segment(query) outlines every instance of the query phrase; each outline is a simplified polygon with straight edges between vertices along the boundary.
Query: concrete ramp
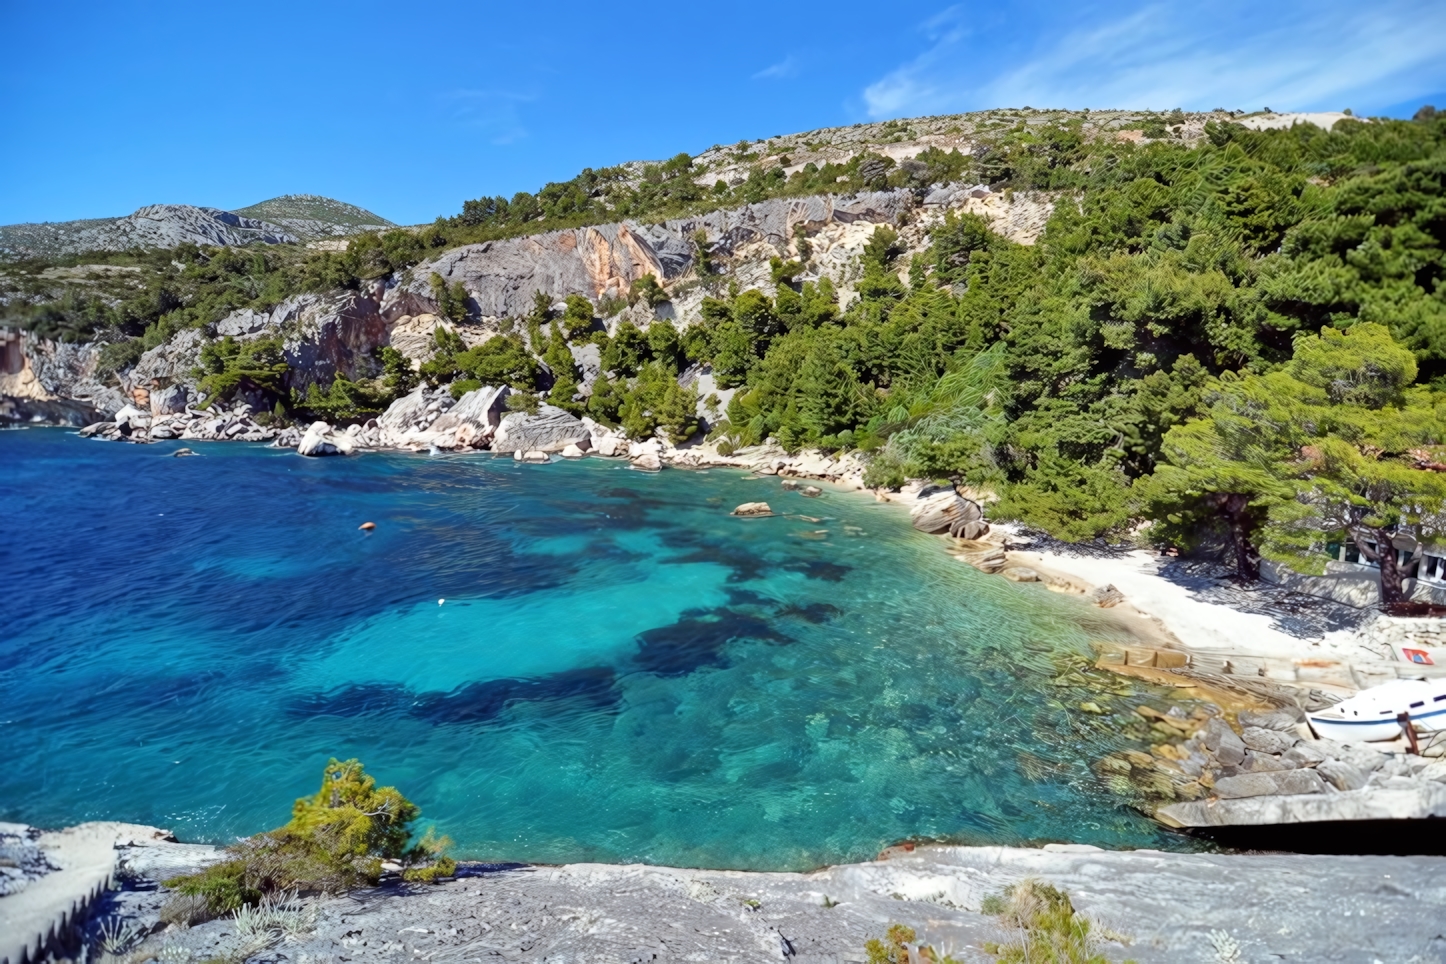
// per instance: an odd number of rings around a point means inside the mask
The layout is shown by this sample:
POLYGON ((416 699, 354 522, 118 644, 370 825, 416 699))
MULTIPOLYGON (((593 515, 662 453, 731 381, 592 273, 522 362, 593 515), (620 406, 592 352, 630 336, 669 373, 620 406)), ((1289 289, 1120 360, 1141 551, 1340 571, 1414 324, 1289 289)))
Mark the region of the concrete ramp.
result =
POLYGON ((34 841, 53 870, 31 878, 20 889, 0 898, 0 964, 32 964, 45 958, 50 949, 64 944, 77 923, 82 920, 94 901, 110 886, 116 867, 116 847, 174 839, 168 832, 151 827, 113 822, 92 822, 54 832, 43 833, 34 841))

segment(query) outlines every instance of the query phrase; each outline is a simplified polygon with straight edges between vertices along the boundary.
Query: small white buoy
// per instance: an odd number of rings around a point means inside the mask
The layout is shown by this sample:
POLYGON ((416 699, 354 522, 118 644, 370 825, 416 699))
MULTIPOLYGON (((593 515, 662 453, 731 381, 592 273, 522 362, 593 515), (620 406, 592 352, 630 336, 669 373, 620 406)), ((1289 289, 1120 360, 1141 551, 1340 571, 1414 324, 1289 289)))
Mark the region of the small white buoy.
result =
POLYGON ((444 598, 439 598, 438 601, 438 605, 440 606, 444 604, 445 600, 444 598))

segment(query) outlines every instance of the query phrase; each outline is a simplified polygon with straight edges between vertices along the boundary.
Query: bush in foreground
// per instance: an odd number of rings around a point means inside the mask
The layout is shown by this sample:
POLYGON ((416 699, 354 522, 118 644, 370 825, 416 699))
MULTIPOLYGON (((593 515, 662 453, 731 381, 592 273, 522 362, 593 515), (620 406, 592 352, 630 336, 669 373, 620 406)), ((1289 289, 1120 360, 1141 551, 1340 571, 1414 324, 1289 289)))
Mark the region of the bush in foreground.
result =
MULTIPOLYGON (((1003 894, 985 897, 980 911, 998 919, 1003 940, 983 944, 983 950, 1002 964, 1110 964, 1099 948, 1106 942, 1125 943, 1128 939, 1101 926, 1075 911, 1067 894, 1051 885, 1034 880, 1024 880, 1008 888, 1003 894)), ((918 943, 914 929, 902 924, 893 924, 888 929, 885 939, 871 939, 866 944, 867 964, 958 964, 953 957, 942 954, 933 947, 918 943)))
POLYGON ((1090 919, 1075 911, 1067 894, 1048 884, 1033 880, 1024 880, 1008 889, 1003 895, 986 898, 981 908, 984 913, 996 915, 1009 939, 999 943, 986 944, 983 949, 997 957, 999 964, 1110 964, 1099 948, 1106 942, 1125 942, 1123 936, 1096 926, 1090 919))
POLYGON ((318 794, 295 801, 290 822, 279 828, 242 840, 227 848, 230 858, 203 871, 165 881, 178 894, 176 900, 207 916, 216 916, 259 904, 265 897, 286 893, 335 893, 378 883, 384 859, 401 863, 406 881, 430 882, 452 874, 457 864, 443 853, 449 841, 429 833, 418 843, 411 846, 412 826, 421 811, 394 787, 379 787, 356 759, 340 762, 334 759, 327 764, 318 794))

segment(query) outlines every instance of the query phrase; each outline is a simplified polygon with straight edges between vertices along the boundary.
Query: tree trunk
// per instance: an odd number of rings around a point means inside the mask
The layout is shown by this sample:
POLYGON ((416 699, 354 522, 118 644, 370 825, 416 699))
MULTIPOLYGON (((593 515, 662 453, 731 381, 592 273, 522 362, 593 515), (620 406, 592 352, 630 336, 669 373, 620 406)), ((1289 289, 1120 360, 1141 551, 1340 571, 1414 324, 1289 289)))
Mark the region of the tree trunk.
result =
POLYGON ((1249 581, 1258 581, 1260 577, 1260 557, 1252 539, 1256 526, 1256 521, 1250 509, 1250 496, 1241 494, 1229 494, 1220 497, 1218 505, 1220 513, 1225 517, 1234 551, 1238 578, 1249 581))
POLYGON ((1384 605, 1407 602, 1408 598, 1404 589, 1402 572, 1398 564, 1396 551, 1389 532, 1379 529, 1366 529, 1363 534, 1368 535, 1374 539, 1377 548, 1374 554, 1365 548, 1364 540, 1357 535, 1356 541, 1362 552, 1368 556, 1374 555, 1379 569, 1380 602, 1384 605))

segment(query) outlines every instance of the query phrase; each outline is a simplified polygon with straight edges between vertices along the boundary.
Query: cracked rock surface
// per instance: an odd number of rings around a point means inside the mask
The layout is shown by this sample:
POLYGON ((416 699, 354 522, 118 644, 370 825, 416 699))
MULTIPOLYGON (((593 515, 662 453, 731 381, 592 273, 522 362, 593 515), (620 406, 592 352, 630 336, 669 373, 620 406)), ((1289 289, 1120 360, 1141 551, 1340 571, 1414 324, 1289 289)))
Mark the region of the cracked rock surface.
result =
MULTIPOLYGON (((1217 962, 1221 940, 1228 938, 1241 960, 1402 964, 1441 960, 1446 953, 1446 858, 1108 852, 1074 845, 1042 849, 935 847, 893 852, 886 860, 833 867, 809 874, 733 872, 587 864, 544 866, 463 864, 457 879, 432 886, 389 882, 376 889, 309 901, 303 926, 245 954, 253 962, 543 961, 570 962, 689 961, 862 962, 865 942, 898 921, 917 928, 919 939, 962 960, 987 960, 982 943, 1003 938, 994 918, 979 913, 981 899, 1025 878, 1042 879, 1068 891, 1077 909, 1130 941, 1104 945, 1107 958, 1148 964, 1217 962)), ((122 867, 129 889, 113 894, 105 913, 138 924, 152 932, 141 949, 166 962, 234 956, 241 941, 230 918, 167 931, 157 921, 168 894, 144 878, 177 873, 179 861, 203 859, 205 849, 170 846, 154 855, 147 846, 122 849, 122 867)))

